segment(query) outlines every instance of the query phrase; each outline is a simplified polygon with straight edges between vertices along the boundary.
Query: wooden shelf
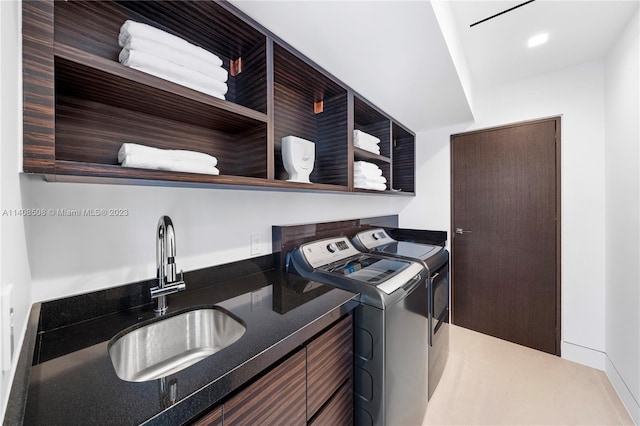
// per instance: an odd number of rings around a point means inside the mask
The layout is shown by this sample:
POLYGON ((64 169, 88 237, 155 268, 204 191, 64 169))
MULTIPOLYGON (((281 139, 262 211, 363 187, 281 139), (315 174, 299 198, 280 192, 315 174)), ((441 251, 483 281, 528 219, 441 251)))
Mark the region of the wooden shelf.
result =
POLYGON ((194 187, 205 186, 218 187, 228 185, 232 185, 236 187, 252 188, 263 187, 297 191, 348 192, 348 187, 312 183, 308 184, 239 176, 221 175, 212 175, 121 167, 121 166, 58 160, 54 174, 47 176, 50 181, 97 183, 131 183, 140 182, 144 184, 152 184, 158 185, 164 182, 175 182, 175 186, 189 186, 194 187))
POLYGON ((161 181, 173 181, 199 183, 222 184, 255 185, 260 183, 265 179, 224 175, 213 175, 145 169, 131 168, 114 165, 58 160, 56 163, 56 174, 76 176, 135 179, 161 181))
POLYGON ((363 160, 361 161, 392 163, 390 158, 367 151, 360 148, 354 147, 354 155, 355 161, 363 160))
POLYGON ((365 194, 381 194, 393 196, 415 196, 415 193, 402 191, 390 190, 381 191, 371 190, 359 188, 354 188, 354 191, 358 193, 365 194))

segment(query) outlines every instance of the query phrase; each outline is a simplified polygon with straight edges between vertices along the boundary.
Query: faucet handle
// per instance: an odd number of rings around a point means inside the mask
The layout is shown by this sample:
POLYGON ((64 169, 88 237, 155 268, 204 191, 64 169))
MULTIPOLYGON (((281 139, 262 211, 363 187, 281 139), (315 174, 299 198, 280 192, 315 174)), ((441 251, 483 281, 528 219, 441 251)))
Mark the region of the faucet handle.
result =
POLYGON ((161 288, 157 286, 150 289, 151 294, 151 298, 154 299, 160 298, 168 295, 182 291, 186 290, 186 285, 183 280, 166 285, 161 288))

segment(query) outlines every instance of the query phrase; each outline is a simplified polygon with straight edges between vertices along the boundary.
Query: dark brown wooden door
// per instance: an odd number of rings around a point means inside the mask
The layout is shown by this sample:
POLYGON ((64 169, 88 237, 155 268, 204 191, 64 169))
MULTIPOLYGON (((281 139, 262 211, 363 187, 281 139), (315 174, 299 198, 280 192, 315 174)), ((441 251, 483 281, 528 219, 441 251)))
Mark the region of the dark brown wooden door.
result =
POLYGON ((457 325, 550 353, 559 355, 560 320, 559 315, 559 224, 555 221, 559 214, 559 152, 560 118, 554 118, 451 136, 452 197, 452 321, 457 325))

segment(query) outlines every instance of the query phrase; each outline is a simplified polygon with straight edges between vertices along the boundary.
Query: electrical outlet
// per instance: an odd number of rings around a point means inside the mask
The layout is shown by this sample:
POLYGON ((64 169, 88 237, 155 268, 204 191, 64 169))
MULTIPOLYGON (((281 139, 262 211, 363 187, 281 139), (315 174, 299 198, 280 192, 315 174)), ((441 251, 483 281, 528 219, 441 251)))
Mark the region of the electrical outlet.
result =
POLYGON ((270 310, 273 308, 272 303, 272 298, 270 297, 272 294, 271 290, 271 286, 266 286, 251 292, 251 309, 252 311, 259 308, 265 309, 266 308, 270 310))
POLYGON ((257 255, 261 254, 262 250, 262 236, 258 234, 251 236, 251 242, 250 247, 251 255, 257 255))

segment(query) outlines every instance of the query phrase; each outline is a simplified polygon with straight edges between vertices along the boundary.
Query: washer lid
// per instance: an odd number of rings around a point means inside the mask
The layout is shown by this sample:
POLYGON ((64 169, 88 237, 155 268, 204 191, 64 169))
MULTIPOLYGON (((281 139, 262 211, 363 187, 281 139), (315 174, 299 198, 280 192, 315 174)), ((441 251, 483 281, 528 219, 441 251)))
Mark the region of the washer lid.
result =
POLYGON ((395 242, 374 248, 376 252, 413 258, 416 259, 426 260, 443 249, 443 247, 433 245, 400 241, 395 241, 395 242))
POLYGON ((404 259, 394 259, 372 255, 365 254, 351 258, 318 268, 326 272, 345 277, 357 282, 361 285, 374 286, 388 294, 390 294, 415 279, 424 269, 420 264, 404 259))

